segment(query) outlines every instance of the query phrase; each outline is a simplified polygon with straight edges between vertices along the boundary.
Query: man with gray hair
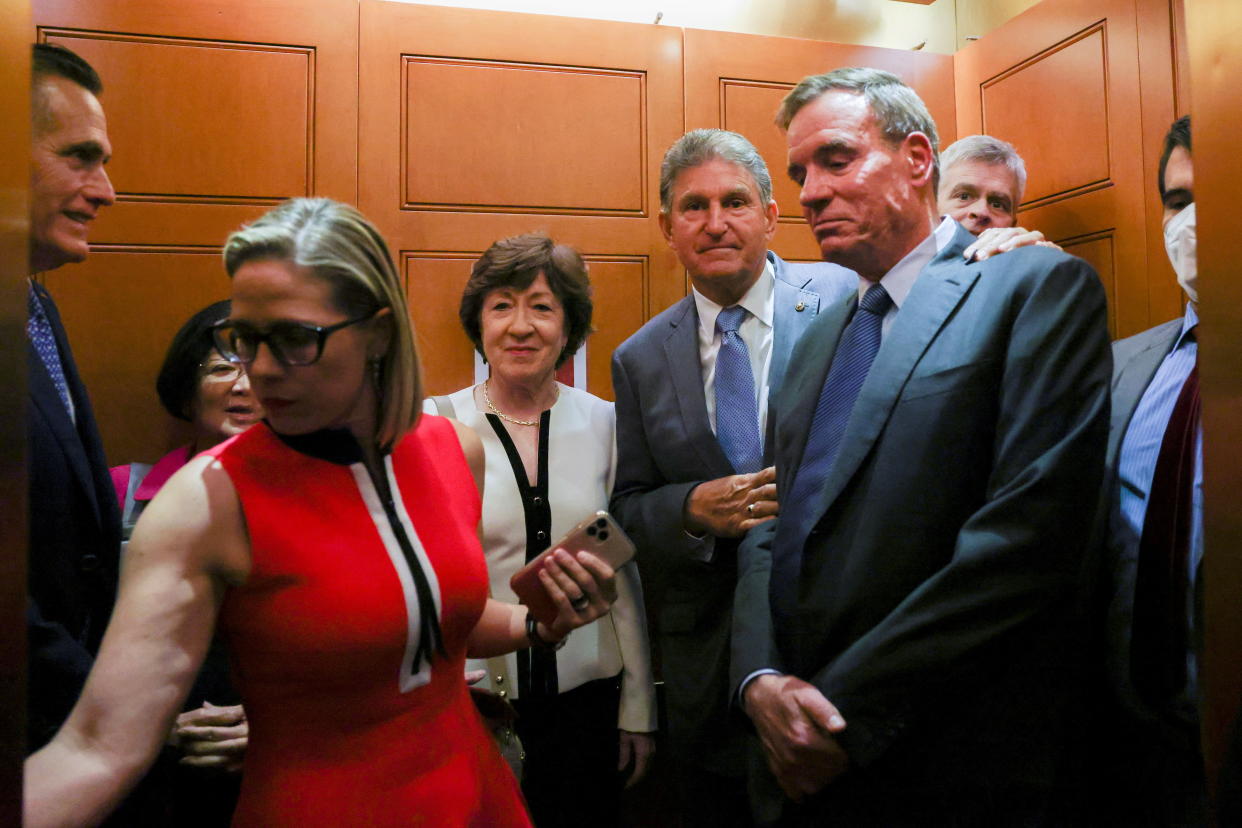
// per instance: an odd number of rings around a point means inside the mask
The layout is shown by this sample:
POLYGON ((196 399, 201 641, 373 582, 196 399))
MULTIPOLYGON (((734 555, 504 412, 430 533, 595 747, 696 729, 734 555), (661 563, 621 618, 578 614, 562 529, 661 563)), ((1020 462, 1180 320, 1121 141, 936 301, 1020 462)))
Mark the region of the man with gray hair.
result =
POLYGON ((1082 797, 1067 768, 1079 688, 1082 581, 1096 525, 1107 428, 1109 356, 1103 287, 1087 263, 1046 247, 1030 246, 979 262, 963 258, 974 237, 936 209, 937 130, 920 98, 894 75, 874 69, 843 69, 804 79, 785 99, 777 120, 787 133, 789 171, 824 258, 858 272, 855 292, 825 308, 795 346, 782 387, 772 401, 780 515, 750 532, 741 545, 732 670, 771 774, 756 778, 759 808, 791 825, 995 826, 1072 825, 1082 797))
POLYGON ((940 212, 956 220, 975 236, 992 227, 1008 228, 1016 225, 1016 212, 1024 191, 1027 177, 1024 163, 1011 144, 988 135, 970 135, 951 144, 940 156, 941 175, 938 200, 940 212))
POLYGON ((611 509, 638 546, 638 560, 662 658, 669 740, 685 825, 749 825, 744 779, 743 732, 729 710, 728 657, 738 538, 778 511, 766 431, 769 391, 778 388, 795 341, 823 307, 855 288, 857 276, 834 264, 788 264, 768 249, 778 218, 767 167, 755 148, 743 136, 716 128, 688 132, 668 150, 661 168, 661 230, 692 280, 692 293, 648 322, 615 351, 612 365, 617 417, 618 465, 611 509))

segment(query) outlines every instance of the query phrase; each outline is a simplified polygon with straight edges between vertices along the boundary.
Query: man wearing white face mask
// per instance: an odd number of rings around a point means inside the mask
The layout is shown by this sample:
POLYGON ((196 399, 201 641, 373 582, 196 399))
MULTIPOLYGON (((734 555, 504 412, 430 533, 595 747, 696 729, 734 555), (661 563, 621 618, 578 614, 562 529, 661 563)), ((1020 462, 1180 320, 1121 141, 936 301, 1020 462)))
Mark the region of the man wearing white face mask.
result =
POLYGON ((1158 177, 1163 206, 1166 249, 1188 301, 1183 316, 1114 344, 1114 369, 1107 481, 1110 512, 1106 555, 1108 608, 1106 665, 1112 697, 1107 745, 1112 754, 1100 763, 1109 778, 1103 786, 1102 812, 1110 824, 1137 826, 1198 826, 1207 824, 1206 792, 1199 740, 1197 656, 1201 639, 1202 553, 1202 431, 1199 417, 1195 216, 1189 116, 1175 122, 1166 137, 1158 177))

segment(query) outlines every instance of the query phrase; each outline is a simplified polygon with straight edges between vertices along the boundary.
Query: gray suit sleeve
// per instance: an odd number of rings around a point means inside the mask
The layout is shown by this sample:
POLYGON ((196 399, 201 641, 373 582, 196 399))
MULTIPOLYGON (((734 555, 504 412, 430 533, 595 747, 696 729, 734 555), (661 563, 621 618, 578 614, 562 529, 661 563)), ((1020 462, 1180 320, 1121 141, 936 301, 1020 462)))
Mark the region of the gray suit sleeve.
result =
POLYGON ((694 538, 684 530, 683 505, 691 490, 702 481, 669 482, 661 473, 644 425, 644 403, 640 389, 633 382, 619 351, 612 358, 612 373, 616 404, 618 461, 616 480, 609 508, 637 546, 639 560, 646 581, 649 567, 643 565, 654 556, 686 558, 700 560, 710 557, 712 538, 694 538))

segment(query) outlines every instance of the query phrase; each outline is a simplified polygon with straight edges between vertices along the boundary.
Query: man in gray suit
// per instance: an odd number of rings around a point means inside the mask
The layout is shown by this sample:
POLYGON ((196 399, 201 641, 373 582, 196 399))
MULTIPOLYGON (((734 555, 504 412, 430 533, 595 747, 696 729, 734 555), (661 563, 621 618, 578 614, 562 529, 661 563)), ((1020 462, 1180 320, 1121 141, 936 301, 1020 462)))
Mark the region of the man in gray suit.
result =
POLYGON ((1104 290, 1086 262, 1036 245, 974 263, 961 255, 975 237, 936 210, 937 130, 921 100, 895 76, 875 69, 844 69, 804 79, 786 98, 777 119, 787 131, 789 174, 802 188, 800 200, 824 257, 858 272, 856 292, 824 309, 795 347, 781 390, 772 400, 780 516, 750 532, 739 550, 738 608, 735 613, 734 676, 768 761, 768 811, 791 825, 984 826, 1071 824, 1079 795, 1066 778, 1083 621, 1080 612, 1099 504, 1107 428, 1109 359, 1104 290))
POLYGON ((1107 658, 1115 721, 1103 740, 1110 750, 1100 763, 1110 777, 1104 784, 1105 812, 1119 824, 1135 826, 1208 825, 1203 762, 1199 742, 1196 642, 1202 631, 1197 619, 1202 585, 1202 433, 1198 413, 1196 256, 1190 119, 1176 120, 1165 139, 1158 179, 1163 206, 1166 249, 1188 300, 1184 316, 1115 343, 1107 486, 1110 506, 1107 551, 1109 612, 1107 658))
POLYGON ((751 527, 778 511, 764 439, 769 390, 778 388, 794 343, 823 306, 853 289, 857 277, 834 264, 789 264, 767 249, 778 221, 769 173, 760 155, 742 135, 721 130, 694 130, 681 138, 668 151, 662 164, 660 227, 692 280, 692 293, 655 317, 616 350, 613 361, 619 460, 611 509, 638 546, 638 559, 662 657, 669 743, 687 824, 721 826, 749 823, 744 780, 743 733, 729 713, 728 664, 731 607, 735 581, 737 540, 751 527))

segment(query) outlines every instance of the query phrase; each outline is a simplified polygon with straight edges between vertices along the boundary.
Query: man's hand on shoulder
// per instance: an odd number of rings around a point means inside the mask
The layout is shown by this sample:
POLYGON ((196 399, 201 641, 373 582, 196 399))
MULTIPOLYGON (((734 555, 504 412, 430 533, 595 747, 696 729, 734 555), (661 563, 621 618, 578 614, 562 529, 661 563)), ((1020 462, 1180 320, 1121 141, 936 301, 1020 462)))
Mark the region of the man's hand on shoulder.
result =
POLYGON ((796 801, 820 791, 848 768, 848 757, 833 735, 845 729, 846 723, 837 710, 813 685, 789 675, 763 674, 751 680, 744 690, 744 708, 752 720, 759 735, 769 767, 786 795, 796 801))
POLYGON ((682 506, 685 529, 692 534, 699 535, 709 534, 718 537, 741 537, 752 527, 775 517, 779 510, 776 492, 775 467, 769 467, 754 473, 734 475, 704 482, 692 489, 682 506))
POLYGON ((966 261, 982 261, 995 255, 1011 251, 1018 248, 1033 245, 1049 247, 1062 252, 1060 245, 1046 239, 1042 232, 1035 230, 1029 230, 1019 227, 1001 228, 993 227, 982 232, 975 241, 962 252, 966 261))

